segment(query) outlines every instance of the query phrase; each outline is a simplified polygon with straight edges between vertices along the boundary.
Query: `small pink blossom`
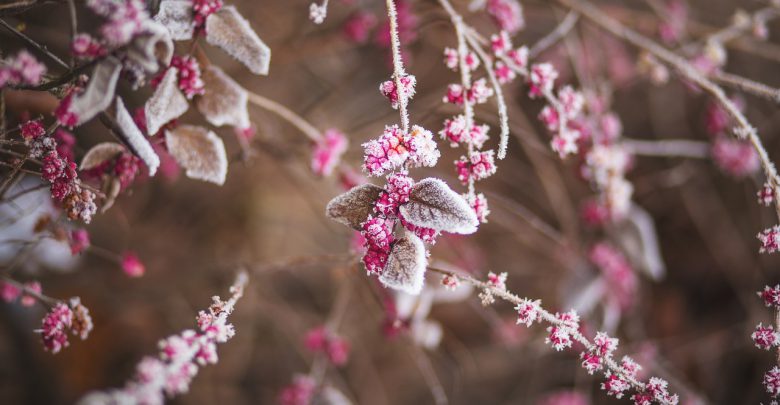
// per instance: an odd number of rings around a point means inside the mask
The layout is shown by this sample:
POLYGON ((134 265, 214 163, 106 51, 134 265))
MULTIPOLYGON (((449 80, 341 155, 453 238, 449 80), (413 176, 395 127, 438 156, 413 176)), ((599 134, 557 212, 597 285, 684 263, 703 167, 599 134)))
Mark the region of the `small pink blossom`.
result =
POLYGON ((196 59, 190 56, 174 56, 171 61, 171 67, 175 67, 177 69, 178 79, 178 87, 188 99, 192 99, 196 95, 201 95, 205 93, 204 83, 202 80, 200 67, 196 59))
POLYGON ((196 30, 205 30, 206 19, 212 14, 220 10, 223 6, 222 0, 193 0, 194 23, 196 30))
POLYGON ((769 183, 765 183, 757 193, 758 200, 759 204, 763 205, 768 208, 774 201, 774 193, 775 195, 774 189, 769 183))
POLYGON ((474 211, 480 223, 488 223, 487 218, 490 213, 490 211, 486 197, 481 193, 473 195, 468 195, 465 197, 470 206, 474 211))
POLYGON ((448 84, 447 92, 443 98, 443 102, 449 103, 457 105, 462 105, 465 100, 465 95, 463 90, 463 86, 459 84, 448 84))
POLYGON ((581 112, 584 105, 584 97, 581 92, 576 91, 573 87, 567 85, 561 88, 558 93, 558 98, 561 104, 565 116, 569 119, 575 119, 581 112))
POLYGON ((39 331, 43 342, 44 348, 54 354, 58 353, 61 349, 69 346, 67 332, 71 327, 73 320, 73 313, 69 307, 63 303, 59 303, 44 317, 42 327, 39 331))
POLYGON ((311 166, 314 173, 320 176, 329 176, 333 171, 335 167, 339 164, 341 157, 348 147, 348 140, 344 134, 335 129, 326 130, 322 138, 315 142, 312 154, 311 166))
POLYGON ((468 184, 470 180, 481 180, 493 175, 496 171, 494 151, 490 150, 491 151, 479 152, 474 152, 470 154, 468 158, 462 156, 459 160, 455 162, 458 178, 464 185, 468 184))
POLYGON ((492 35, 490 39, 491 45, 492 50, 495 55, 500 56, 504 55, 512 49, 512 42, 508 32, 502 30, 497 34, 492 35))
POLYGON ((476 104, 481 104, 486 103, 489 98, 493 96, 494 92, 492 88, 487 85, 487 80, 483 78, 477 80, 472 83, 472 87, 468 93, 468 102, 476 104))
POLYGON ((44 127, 39 120, 32 120, 24 122, 20 126, 20 131, 22 136, 28 141, 33 140, 45 135, 46 131, 44 127))
POLYGON ((575 310, 564 313, 556 313, 556 317, 560 324, 555 324, 547 328, 548 336, 544 342, 551 345, 555 350, 559 351, 571 347, 573 343, 571 333, 579 328, 579 317, 575 310))
POLYGON ((516 68, 524 69, 528 67, 529 53, 529 49, 525 46, 521 47, 507 52, 507 56, 511 62, 515 65, 516 68))
POLYGON ((601 227, 609 221, 610 217, 609 209, 598 199, 590 199, 583 202, 580 207, 580 216, 584 224, 585 224, 591 227, 601 227))
POLYGON ((78 33, 73 39, 71 46, 71 52, 76 58, 83 59, 93 59, 104 55, 106 51, 98 41, 90 35, 86 33, 78 33))
POLYGON ((21 294, 21 289, 15 285, 8 282, 2 281, 4 282, 0 282, 0 296, 6 303, 10 303, 16 300, 21 294))
POLYGON ((551 92, 554 86, 554 82, 558 77, 558 73, 552 65, 548 63, 542 63, 540 64, 536 64, 532 66, 529 76, 529 83, 530 87, 529 96, 535 98, 551 92))
POLYGON ((444 275, 442 278, 441 282, 444 287, 448 290, 453 290, 457 289, 460 285, 460 280, 455 276, 448 275, 444 275))
POLYGON ((472 125, 471 131, 466 132, 466 121, 464 115, 459 115, 444 121, 444 128, 439 133, 442 139, 446 139, 450 141, 450 145, 454 147, 461 143, 470 144, 478 149, 482 147, 489 137, 487 133, 490 128, 486 125, 472 125))
POLYGON ((757 153, 751 144, 747 142, 727 138, 724 136, 720 136, 715 139, 712 150, 712 154, 715 161, 719 168, 729 175, 739 178, 749 175, 758 171, 760 167, 760 161, 757 153))
POLYGON ((772 324, 765 326, 761 323, 755 327, 755 331, 752 333, 751 338, 758 349, 768 350, 775 346, 778 346, 780 343, 780 333, 774 330, 772 324))
POLYGON ((780 309, 780 283, 774 287, 765 286, 763 291, 757 292, 758 296, 764 300, 766 307, 770 307, 774 306, 775 308, 780 309))
POLYGON ((773 397, 777 397, 780 396, 780 368, 777 366, 775 366, 771 369, 764 375, 763 382, 767 392, 773 397))
POLYGON ((300 375, 296 375, 294 378, 293 383, 283 388, 279 396, 279 401, 281 405, 309 405, 314 395, 316 387, 316 382, 311 377, 300 375))
POLYGON ((42 63, 38 62, 36 58, 26 50, 23 50, 14 56, 5 59, 5 63, 0 68, 0 87, 4 87, 9 84, 12 85, 38 85, 47 69, 42 63))
POLYGON ((134 278, 143 276, 145 272, 145 268, 144 264, 140 260, 139 258, 134 252, 128 251, 123 253, 121 261, 121 266, 125 274, 130 277, 134 277, 134 278))
POLYGON ((517 324, 523 324, 529 327, 535 322, 539 320, 539 311, 541 302, 539 300, 533 301, 526 299, 522 299, 514 308, 517 313, 517 324))
POLYGON ((505 271, 499 274, 492 273, 494 272, 489 272, 487 278, 487 282, 492 286, 497 289, 502 290, 506 290, 506 280, 508 275, 505 271))
MULTIPOLYGON (((34 293, 41 294, 42 292, 42 288, 41 284, 37 281, 31 281, 33 282, 28 282, 24 284, 24 289, 34 293)), ((29 307, 33 306, 36 302, 37 298, 34 296, 23 292, 20 302, 22 306, 29 307)))
POLYGON ((618 375, 615 374, 608 370, 605 375, 606 380, 601 384, 601 388, 607 392, 607 395, 614 396, 619 399, 623 397, 625 392, 631 387, 629 383, 624 379, 618 375))
MULTIPOLYGON (((398 110, 400 101, 399 94, 396 87, 396 81, 392 79, 381 83, 379 89, 382 95, 384 95, 391 103, 391 107, 398 110)), ((416 78, 412 75, 406 75, 400 78, 400 81, 403 93, 407 102, 412 99, 415 94, 416 78)))
POLYGON ((524 28, 525 24, 522 7, 518 1, 519 0, 488 0, 486 10, 492 16, 496 23, 501 29, 510 33, 510 34, 514 34, 524 28))
POLYGON ((506 84, 511 82, 515 79, 516 75, 514 71, 507 65, 501 61, 496 61, 494 69, 494 73, 496 77, 500 84, 506 84))
POLYGON ((86 229, 78 229, 71 231, 69 240, 70 244, 71 254, 76 255, 82 252, 90 246, 90 239, 89 234, 86 229))
POLYGON ((368 41, 370 34, 370 30, 374 28, 377 23, 377 19, 375 15, 365 11, 357 11, 347 19, 343 26, 342 31, 346 38, 353 42, 360 44, 366 43, 368 41))
POLYGON ((773 253, 777 252, 780 248, 778 244, 780 242, 779 238, 780 230, 780 225, 776 225, 766 229, 759 233, 757 237, 761 243, 759 253, 773 253))

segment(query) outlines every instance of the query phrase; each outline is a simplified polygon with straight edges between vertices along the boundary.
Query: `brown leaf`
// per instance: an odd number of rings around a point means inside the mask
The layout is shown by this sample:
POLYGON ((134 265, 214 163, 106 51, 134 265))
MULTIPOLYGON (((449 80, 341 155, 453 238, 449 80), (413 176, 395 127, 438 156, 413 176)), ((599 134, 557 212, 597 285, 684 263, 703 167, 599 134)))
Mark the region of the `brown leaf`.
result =
POLYGON ((126 151, 126 148, 121 144, 113 142, 103 142, 92 147, 85 155, 82 160, 78 170, 90 170, 109 160, 116 158, 120 154, 126 151))
POLYGON ((116 106, 116 118, 117 124, 124 138, 132 152, 142 160, 148 168, 150 176, 154 176, 160 164, 160 159, 146 138, 138 128, 134 122, 133 118, 127 110, 121 98, 117 97, 116 106))
POLYGON ((147 124, 148 135, 156 134, 162 126, 185 113, 189 107, 187 99, 178 88, 178 70, 172 66, 166 73, 154 93, 147 101, 144 108, 147 124))
POLYGON ((173 43, 168 29, 164 26, 151 20, 144 21, 144 26, 145 32, 136 36, 128 46, 127 51, 127 57, 128 61, 143 69, 148 74, 152 74, 157 72, 162 65, 164 67, 170 64, 173 54, 173 43))
POLYGON ((329 202, 326 208, 326 215, 330 218, 338 222, 357 230, 362 229, 361 225, 373 211, 374 203, 379 197, 383 190, 382 188, 372 184, 368 183, 363 185, 355 186, 350 190, 336 197, 329 202))
POLYGON ((229 125, 240 128, 246 128, 250 126, 248 111, 248 95, 245 89, 227 75, 218 67, 211 65, 204 70, 202 76, 204 84, 204 94, 198 97, 196 103, 199 110, 208 121, 215 126, 229 125))
POLYGON ((106 195, 101 206, 100 212, 103 213, 107 212, 114 204, 121 190, 121 183, 119 179, 114 176, 105 176, 102 187, 102 192, 106 195))
POLYGON ((193 3, 189 0, 163 0, 159 6, 159 12, 153 19, 167 28, 172 39, 176 41, 188 40, 192 39, 194 33, 193 16, 193 3))
POLYGON ((89 120, 109 107, 114 97, 116 86, 122 67, 120 61, 114 57, 108 57, 97 65, 93 71, 92 75, 86 89, 83 93, 74 96, 69 107, 69 112, 74 113, 78 119, 77 126, 89 120))
POLYGON ((473 210, 462 196, 450 189, 448 185, 439 179, 427 178, 414 185, 411 190, 409 202, 400 206, 400 212, 404 219, 413 225, 451 233, 468 234, 476 232, 478 224, 478 218, 473 210))
POLYGON ((378 278, 385 286, 400 290, 413 295, 417 295, 421 292, 424 281, 424 276, 427 266, 426 251, 423 243, 419 238, 409 232, 408 234, 394 243, 384 271, 378 278))
POLYGON ((223 141, 213 132, 201 127, 186 125, 182 125, 172 131, 166 131, 166 146, 179 165, 186 169, 186 175, 191 178, 206 181, 220 185, 224 184, 228 167, 227 157, 223 141))
POLYGON ((271 56, 271 50, 255 33, 247 20, 243 18, 233 6, 226 6, 208 17, 206 21, 206 39, 208 43, 219 47, 241 62, 252 72, 259 75, 268 75, 271 56))

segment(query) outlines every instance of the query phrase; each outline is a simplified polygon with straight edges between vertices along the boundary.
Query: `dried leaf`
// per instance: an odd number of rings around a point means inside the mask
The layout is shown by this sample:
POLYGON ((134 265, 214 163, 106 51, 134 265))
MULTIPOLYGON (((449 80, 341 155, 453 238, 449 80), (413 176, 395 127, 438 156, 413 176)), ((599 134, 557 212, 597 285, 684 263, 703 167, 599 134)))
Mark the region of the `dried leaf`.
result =
POLYGON ((189 107, 187 99, 178 88, 178 70, 172 66, 168 70, 152 96, 147 101, 144 108, 147 124, 147 129, 150 136, 157 133, 162 126, 185 113, 189 107))
POLYGON ((193 14, 193 3, 189 0, 163 0, 159 6, 159 12, 153 19, 167 28, 172 39, 176 41, 188 40, 192 39, 194 33, 193 14))
POLYGON ((268 75, 271 56, 271 50, 255 33, 247 20, 243 18, 233 6, 226 6, 206 19, 206 39, 208 43, 219 47, 241 62, 252 72, 259 75, 268 75))
POLYGON ((248 112, 248 95, 245 89, 233 80, 219 68, 213 65, 206 68, 202 75, 205 93, 197 99, 197 107, 210 124, 215 126, 230 125, 239 128, 248 128, 250 124, 248 112))
POLYGON ((126 150, 124 146, 118 143, 112 142, 104 142, 96 145, 89 150, 82 159, 79 170, 89 170, 94 168, 107 161, 115 158, 126 150))
POLYGON ((158 71, 160 66, 166 67, 170 64, 173 54, 173 43, 168 29, 164 26, 151 20, 144 21, 144 32, 136 36, 127 48, 127 59, 131 62, 144 70, 147 74, 152 74, 158 71))
POLYGON ((81 125, 109 107, 114 97, 116 86, 122 67, 120 62, 117 58, 109 57, 97 65, 94 70, 85 91, 78 95, 74 96, 68 109, 69 112, 75 114, 78 120, 76 125, 81 125))
POLYGON ((477 216, 464 198, 452 190, 441 180, 433 178, 426 178, 412 187, 409 202, 400 207, 400 212, 404 219, 413 225, 452 233, 469 234, 477 231, 478 221, 477 216))
POLYGON ((103 213, 107 212, 114 204, 121 190, 121 182, 117 177, 113 176, 110 177, 106 176, 103 183, 102 191, 106 196, 100 209, 100 212, 103 213))
POLYGON ((159 156, 155 152, 153 148, 146 138, 138 128, 134 122, 133 118, 127 110, 121 98, 117 97, 116 106, 116 120, 124 138, 132 152, 142 160, 148 168, 150 176, 154 176, 160 164, 159 156))
POLYGON ((408 234, 395 242, 392 248, 387 264, 383 273, 379 276, 379 280, 386 286, 391 288, 400 290, 413 295, 417 295, 421 292, 424 280, 424 276, 427 266, 426 251, 423 243, 419 238, 412 234, 408 234))
POLYGON ((201 127, 187 125, 183 125, 172 131, 166 131, 166 144, 170 153, 181 166, 186 169, 186 175, 191 178, 206 181, 220 185, 224 184, 228 167, 227 157, 223 141, 213 132, 201 127))
POLYGON ((379 197, 383 190, 382 188, 372 184, 368 183, 363 185, 355 186, 350 190, 336 197, 329 202, 326 208, 326 215, 330 218, 338 222, 357 230, 362 229, 361 225, 373 211, 374 203, 379 197))

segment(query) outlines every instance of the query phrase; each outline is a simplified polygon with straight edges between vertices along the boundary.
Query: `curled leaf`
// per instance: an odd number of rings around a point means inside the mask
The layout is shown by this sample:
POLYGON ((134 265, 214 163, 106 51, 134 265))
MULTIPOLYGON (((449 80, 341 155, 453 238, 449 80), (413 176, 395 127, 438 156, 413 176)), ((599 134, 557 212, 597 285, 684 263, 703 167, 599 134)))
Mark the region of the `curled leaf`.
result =
POLYGON ((194 33, 193 14, 193 3, 189 0, 163 0, 159 6, 159 12, 153 19, 167 28, 172 39, 176 41, 188 40, 192 39, 194 33))
POLYGON ((426 251, 423 243, 419 238, 412 234, 408 234, 395 242, 391 250, 385 269, 379 277, 379 280, 386 286, 391 288, 400 290, 413 295, 417 295, 421 292, 424 281, 424 276, 427 266, 426 251))
POLYGON ((215 126, 230 125, 239 128, 248 128, 250 124, 248 112, 248 95, 245 89, 233 80, 218 67, 212 65, 206 68, 202 75, 204 86, 204 94, 197 99, 197 107, 210 124, 215 126))
POLYGON ((116 118, 117 124, 124 138, 132 152, 142 160, 148 168, 150 176, 154 176, 160 164, 159 156, 155 152, 152 146, 136 125, 132 117, 126 108, 121 98, 117 97, 116 106, 116 118))
POLYGON ((68 109, 69 113, 74 114, 77 118, 76 126, 89 120, 109 107, 114 97, 116 86, 122 67, 120 61, 114 57, 108 57, 97 65, 84 92, 78 95, 74 96, 68 109))
POLYGON ((121 182, 117 177, 113 176, 106 176, 103 182, 102 189, 101 189, 105 196, 103 203, 100 209, 100 212, 103 213, 107 212, 114 204, 121 190, 121 182))
POLYGON ((226 6, 209 16, 206 20, 206 39, 208 43, 219 47, 241 62, 253 73, 260 75, 267 75, 269 70, 271 50, 256 34, 247 20, 243 18, 233 6, 226 6))
POLYGON ((92 147, 84 156, 79 167, 79 170, 89 170, 94 168, 105 162, 115 158, 126 150, 123 145, 113 142, 103 142, 92 147))
POLYGON ((136 36, 127 48, 127 57, 128 61, 144 70, 147 74, 152 74, 158 71, 160 66, 169 66, 173 55, 173 42, 167 28, 159 23, 149 20, 144 22, 144 32, 136 36))
POLYGON ((479 222, 475 213, 464 198, 452 190, 441 180, 433 178, 427 178, 414 185, 411 190, 409 202, 400 206, 400 212, 404 219, 413 225, 451 233, 468 234, 475 232, 479 222))
POLYGON ((187 99, 178 88, 178 70, 172 66, 167 71, 154 93, 147 101, 144 108, 146 119, 148 134, 151 135, 156 134, 162 126, 185 113, 189 106, 187 99))
POLYGON ((665 274, 665 264, 660 249, 656 230, 653 218, 646 210, 636 204, 632 204, 625 220, 616 225, 616 230, 619 236, 616 239, 628 256, 632 262, 654 280, 659 280, 663 278, 665 274))
POLYGON ((372 184, 367 183, 355 187, 331 200, 326 207, 326 215, 330 218, 338 222, 357 230, 362 229, 361 225, 373 211, 374 203, 379 197, 383 190, 382 188, 372 184))
POLYGON ((188 177, 213 183, 220 185, 224 184, 228 167, 227 157, 223 141, 213 132, 198 126, 183 125, 172 131, 166 131, 166 144, 170 153, 181 167, 185 168, 188 177))

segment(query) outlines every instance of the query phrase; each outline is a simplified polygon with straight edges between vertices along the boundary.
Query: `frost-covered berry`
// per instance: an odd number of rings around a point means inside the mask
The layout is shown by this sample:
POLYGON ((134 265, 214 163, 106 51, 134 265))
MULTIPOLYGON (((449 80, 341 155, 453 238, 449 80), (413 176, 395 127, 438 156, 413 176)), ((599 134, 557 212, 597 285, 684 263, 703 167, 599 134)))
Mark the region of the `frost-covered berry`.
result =
POLYGON ((771 348, 780 344, 780 335, 777 331, 776 332, 771 324, 766 326, 761 323, 755 327, 755 331, 751 334, 751 338, 758 349, 768 350, 771 348))
POLYGON ((80 33, 75 35, 71 44, 71 52, 76 58, 83 59, 93 59, 104 55, 106 52, 105 48, 94 38, 90 35, 85 33, 80 33))
POLYGON ((222 0, 193 0, 194 23, 196 30, 201 30, 205 29, 206 20, 209 16, 222 8, 223 4, 222 0))
POLYGON ((630 388, 630 384, 626 380, 608 370, 605 376, 606 380, 601 384, 601 388, 607 392, 607 395, 614 396, 619 399, 623 397, 624 393, 630 388))
POLYGON ((760 167, 760 161, 757 153, 749 142, 731 139, 724 136, 720 136, 715 139, 712 149, 712 156, 719 168, 729 175, 738 178, 749 175, 758 171, 760 167))
POLYGON ((456 169, 459 180, 465 185, 471 180, 480 180, 488 177, 494 174, 496 171, 494 156, 494 151, 477 152, 472 152, 467 159, 464 155, 457 161, 455 161, 456 169))
POLYGON ((516 68, 524 69, 528 67, 529 53, 529 49, 525 46, 520 47, 507 52, 507 56, 511 62, 515 65, 516 68))
MULTIPOLYGON (((396 88, 396 81, 392 79, 380 84, 379 90, 391 103, 392 109, 398 109, 399 105, 399 94, 396 88)), ((412 75, 405 75, 400 78, 400 83, 406 99, 407 101, 413 98, 415 94, 416 78, 412 75)))
POLYGON ((512 34, 514 34, 524 28, 525 24, 522 7, 518 0, 488 0, 486 8, 487 12, 492 16, 499 28, 512 34))
POLYGON ((560 89, 558 94, 558 98, 561 104, 562 109, 567 119, 575 119, 580 113, 584 105, 584 96, 572 87, 567 85, 560 89))
POLYGON ((21 289, 15 285, 8 282, 0 282, 0 297, 5 303, 10 303, 16 300, 21 294, 21 289))
POLYGON ((466 132, 466 121, 464 115, 459 115, 449 119, 445 119, 444 123, 444 127, 439 133, 442 139, 449 140, 452 147, 456 146, 460 143, 470 144, 477 148, 481 148, 488 138, 488 134, 489 127, 486 125, 479 125, 473 124, 470 132, 466 132))
POLYGON ((657 377, 651 377, 645 386, 645 392, 649 394, 657 403, 678 404, 678 399, 677 395, 670 395, 668 391, 668 383, 667 381, 657 377))
POLYGON ((512 43, 508 32, 502 30, 499 34, 495 34, 491 36, 490 40, 492 49, 494 54, 498 56, 504 55, 512 49, 512 43))
POLYGON ((494 272, 489 272, 487 278, 487 282, 493 287, 499 290, 506 290, 506 280, 508 275, 505 271, 499 274, 492 273, 494 272))
POLYGON ((33 140, 45 135, 45 129, 39 120, 31 120, 25 122, 20 125, 20 132, 23 137, 27 140, 33 140))
POLYGON ((322 138, 315 142, 312 154, 311 166, 314 173, 321 176, 327 176, 331 174, 340 161, 341 157, 348 147, 348 140, 343 133, 335 129, 330 129, 325 132, 322 138))
POLYGON ((496 61, 494 69, 494 73, 498 81, 502 84, 506 84, 511 82, 515 79, 516 75, 514 71, 507 65, 501 61, 496 61))
POLYGON ((773 253, 777 252, 779 248, 778 243, 779 242, 778 237, 780 233, 780 225, 776 225, 766 229, 759 233, 757 237, 761 243, 761 246, 759 250, 760 253, 773 253))
POLYGON ((406 143, 409 145, 410 153, 409 160, 419 166, 431 167, 435 166, 440 156, 440 152, 438 149, 432 133, 421 126, 413 125, 406 139, 406 143))
POLYGON ((764 375, 763 382, 766 390, 771 396, 776 397, 780 396, 780 368, 777 366, 775 366, 771 369, 764 375))
POLYGON ((474 211, 480 223, 488 223, 487 218, 490 213, 487 200, 483 193, 472 195, 467 195, 464 197, 474 211))
POLYGON ((523 324, 529 327, 535 322, 539 319, 539 310, 541 302, 540 300, 532 301, 527 299, 523 299, 514 308, 517 313, 517 324, 523 324))
POLYGON ((390 246, 393 241, 393 234, 389 221, 383 218, 369 216, 369 218, 363 223, 362 228, 363 229, 362 233, 369 245, 382 249, 389 250, 390 246))
POLYGON ((463 105, 465 98, 465 93, 462 85, 458 84, 449 84, 447 90, 446 94, 443 98, 443 102, 449 103, 457 105, 463 105))
POLYGON ((364 160, 364 169, 371 175, 379 176, 386 172, 400 167, 409 156, 409 151, 407 146, 404 141, 404 135, 401 129, 396 125, 386 127, 379 139, 369 141, 363 144, 365 153, 364 160))
POLYGON ((72 255, 76 255, 82 252, 90 246, 90 240, 88 231, 85 229, 77 229, 70 232, 69 242, 72 255))
POLYGON ((780 309, 780 284, 774 287, 766 286, 765 285, 764 290, 757 293, 764 301, 765 305, 768 307, 774 306, 775 308, 780 309))
POLYGON ((556 313, 556 317, 559 323, 546 328, 549 333, 545 341, 547 343, 551 345, 555 350, 559 351, 572 346, 573 343, 571 333, 579 328, 579 317, 576 311, 572 310, 565 313, 556 313))
POLYGON ((72 324, 73 318, 73 313, 69 307, 63 303, 59 303, 45 316, 42 322, 42 328, 38 331, 41 335, 42 340, 45 350, 50 351, 55 354, 69 345, 67 333, 72 324))
POLYGON ((560 124, 560 117, 557 109, 550 105, 546 105, 541 111, 538 118, 545 126, 548 130, 553 132, 558 131, 560 124))
POLYGON ((529 96, 535 98, 552 91, 554 83, 558 76, 558 73, 552 65, 548 63, 543 63, 539 64, 532 65, 529 77, 529 86, 530 84, 529 96))
POLYGON ((201 77, 201 71, 198 62, 194 57, 188 56, 174 56, 171 61, 171 67, 177 68, 178 82, 178 87, 188 99, 192 99, 196 95, 201 95, 205 93, 204 83, 201 77))
POLYGON ((122 269, 127 276, 132 277, 139 277, 143 276, 145 272, 145 268, 144 264, 140 261, 139 257, 134 252, 128 251, 123 254, 121 260, 121 265, 122 269))
POLYGON ((487 82, 484 78, 474 81, 468 94, 468 102, 476 104, 481 104, 486 103, 489 98, 493 96, 494 92, 492 88, 487 85, 487 82))
POLYGON ((346 38, 355 43, 362 44, 369 40, 370 31, 377 23, 377 19, 374 14, 364 11, 357 11, 347 19, 343 26, 342 31, 346 38))
POLYGON ((774 189, 769 183, 765 183, 757 193, 758 200, 759 204, 761 204, 767 207, 773 203, 774 199, 774 189))
POLYGON ((414 234, 424 242, 432 245, 436 243, 436 239, 440 233, 434 229, 417 226, 407 222, 403 216, 399 216, 400 221, 402 226, 414 234))
POLYGON ((31 281, 24 284, 25 293, 21 296, 20 302, 22 306, 29 307, 35 305, 37 298, 33 295, 27 293, 26 291, 29 291, 33 293, 42 294, 42 287, 39 281, 31 281))
MULTIPOLYGON (((446 66, 450 69, 454 71, 458 71, 460 67, 460 55, 457 50, 450 48, 445 48, 444 53, 444 61, 446 66)), ((479 67, 480 61, 476 54, 472 52, 468 52, 465 56, 464 61, 466 67, 468 71, 473 71, 479 67)))
POLYGON ((457 277, 449 275, 444 275, 442 278, 441 282, 444 287, 448 290, 453 290, 457 289, 460 285, 460 281, 457 277))
POLYGON ((310 404, 314 395, 316 387, 316 382, 312 377, 301 375, 296 375, 291 384, 283 388, 279 396, 279 403, 282 405, 306 405, 310 404))
POLYGON ((53 182, 64 174, 66 163, 63 159, 60 158, 56 152, 51 152, 45 156, 42 162, 42 167, 41 172, 43 178, 50 182, 53 182))
POLYGON ((389 249, 383 249, 369 243, 366 244, 367 249, 362 259, 365 267, 368 274, 380 274, 383 272, 389 257, 389 249))

